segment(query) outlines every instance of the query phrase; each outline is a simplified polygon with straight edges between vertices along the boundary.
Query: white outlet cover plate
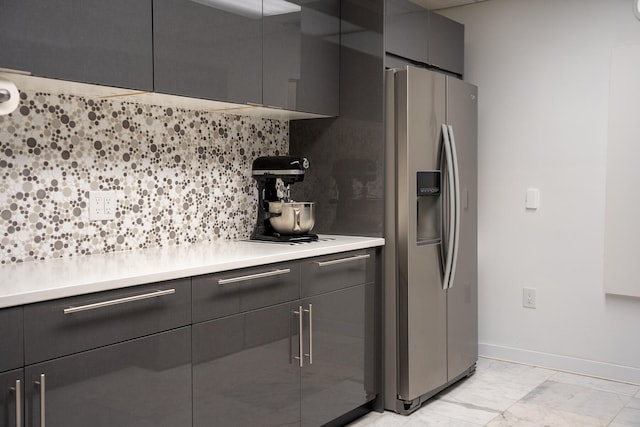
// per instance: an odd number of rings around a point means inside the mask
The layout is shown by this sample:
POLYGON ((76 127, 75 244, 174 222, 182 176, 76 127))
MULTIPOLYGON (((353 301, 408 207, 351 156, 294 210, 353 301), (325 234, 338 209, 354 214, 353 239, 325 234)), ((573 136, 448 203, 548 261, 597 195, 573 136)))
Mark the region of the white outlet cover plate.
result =
POLYGON ((89 220, 92 221, 111 220, 115 219, 116 204, 115 191, 89 191, 89 220))

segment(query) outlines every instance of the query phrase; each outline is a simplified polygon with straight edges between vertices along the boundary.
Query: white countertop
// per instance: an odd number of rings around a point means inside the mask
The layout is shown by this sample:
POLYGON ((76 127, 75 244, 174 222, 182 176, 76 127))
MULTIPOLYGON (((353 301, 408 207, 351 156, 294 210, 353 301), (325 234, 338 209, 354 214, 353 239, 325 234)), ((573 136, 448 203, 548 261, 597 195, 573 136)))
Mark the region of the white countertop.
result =
POLYGON ((0 308, 101 291, 192 276, 330 254, 347 251, 383 246, 385 242, 383 238, 321 235, 319 241, 311 243, 290 244, 244 241, 225 241, 120 252, 114 253, 11 264, 0 267, 0 308))

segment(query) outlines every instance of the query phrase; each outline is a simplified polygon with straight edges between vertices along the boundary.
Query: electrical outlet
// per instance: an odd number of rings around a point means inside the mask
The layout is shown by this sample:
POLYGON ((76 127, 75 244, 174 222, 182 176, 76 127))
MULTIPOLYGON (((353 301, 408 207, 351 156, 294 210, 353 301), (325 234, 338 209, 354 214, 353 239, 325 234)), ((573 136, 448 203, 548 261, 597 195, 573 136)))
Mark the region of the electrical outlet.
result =
POLYGON ((116 201, 115 192, 111 191, 89 191, 89 221, 111 220, 115 219, 116 205, 116 201))
POLYGON ((523 288, 523 307, 535 309, 536 307, 536 289, 530 288, 523 288))

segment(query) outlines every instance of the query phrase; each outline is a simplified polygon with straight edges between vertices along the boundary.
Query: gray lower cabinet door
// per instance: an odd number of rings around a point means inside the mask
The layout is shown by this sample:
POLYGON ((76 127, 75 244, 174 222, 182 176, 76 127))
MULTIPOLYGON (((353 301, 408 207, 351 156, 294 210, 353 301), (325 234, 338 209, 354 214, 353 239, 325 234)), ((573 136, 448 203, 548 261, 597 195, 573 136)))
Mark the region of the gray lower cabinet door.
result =
POLYGON ((154 91, 158 92, 223 101, 243 103, 262 103, 262 7, 261 2, 192 0, 153 0, 154 28, 154 91))
POLYGON ((25 367, 25 427, 36 427, 44 425, 48 427, 182 427, 191 425, 191 355, 190 351, 191 331, 190 326, 173 330, 25 367))
POLYGON ((22 368, 13 371, 5 372, 0 374, 0 427, 22 427, 23 411, 24 377, 22 368))
POLYGON ((0 8, 0 43, 2 50, 0 57, 0 67, 27 71, 39 76, 153 91, 152 27, 151 0, 73 0, 2 0, 0 8))
POLYGON ((374 284, 369 284, 352 287, 303 300, 302 305, 305 322, 303 332, 304 353, 311 356, 305 358, 305 365, 301 371, 302 404, 301 408, 302 426, 320 426, 368 402, 376 397, 378 387, 375 381, 374 340, 374 284))
POLYGON ((23 307, 13 307, 11 308, 0 309, 0 372, 22 367, 24 363, 23 348, 23 307))
POLYGON ((299 350, 299 321, 295 312, 298 304, 287 303, 193 325, 193 400, 194 427, 217 426, 298 426, 300 422, 300 373, 299 360, 295 359, 299 350))

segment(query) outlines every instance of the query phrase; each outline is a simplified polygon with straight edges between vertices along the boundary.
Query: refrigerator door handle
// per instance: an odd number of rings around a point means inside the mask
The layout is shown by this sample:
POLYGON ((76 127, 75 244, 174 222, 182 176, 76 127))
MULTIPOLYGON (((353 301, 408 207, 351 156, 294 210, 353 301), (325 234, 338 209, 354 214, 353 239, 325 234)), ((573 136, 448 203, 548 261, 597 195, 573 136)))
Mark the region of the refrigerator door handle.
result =
POLYGON ((453 249, 453 256, 451 270, 449 279, 448 288, 453 288, 454 280, 458 257, 460 230, 461 215, 460 206, 460 185, 459 168, 453 127, 448 125, 449 140, 451 148, 453 164, 453 180, 454 206, 454 224, 453 222, 454 238, 452 243, 453 249))
POLYGON ((442 287, 445 290, 449 288, 449 284, 452 271, 455 233, 455 181, 451 142, 449 136, 449 130, 446 124, 442 124, 443 146, 443 150, 445 165, 447 172, 447 177, 450 187, 448 194, 447 208, 446 210, 449 215, 449 226, 447 230, 448 235, 446 239, 447 244, 446 251, 442 287))

